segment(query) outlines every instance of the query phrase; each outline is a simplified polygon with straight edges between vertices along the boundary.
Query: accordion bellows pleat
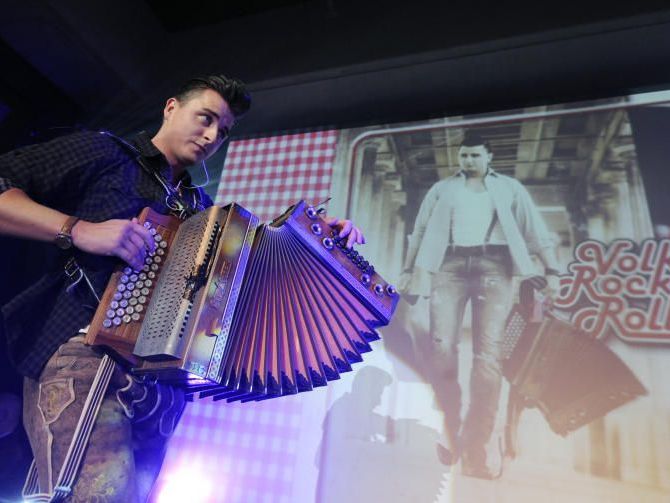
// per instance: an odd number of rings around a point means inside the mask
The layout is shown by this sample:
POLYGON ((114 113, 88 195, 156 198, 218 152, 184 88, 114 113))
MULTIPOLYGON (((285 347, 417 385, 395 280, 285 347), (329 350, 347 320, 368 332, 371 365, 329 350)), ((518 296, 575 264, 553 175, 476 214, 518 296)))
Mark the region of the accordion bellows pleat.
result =
POLYGON ((87 342, 106 346, 134 367, 134 372, 184 386, 191 395, 243 401, 266 399, 311 390, 339 377, 341 373, 352 370, 352 363, 362 362, 362 354, 371 350, 370 342, 379 338, 376 328, 388 324, 398 300, 398 294, 357 251, 345 249, 343 241, 324 222, 316 210, 300 202, 269 225, 257 226, 259 219, 238 205, 210 209, 182 222, 145 210, 139 218, 167 242, 167 259, 156 266, 148 259, 144 271, 117 271, 112 277, 89 331, 87 342), (148 295, 146 314, 129 319, 115 316, 124 298, 133 299, 136 288, 127 295, 128 277, 146 277, 154 269, 157 280, 148 295))

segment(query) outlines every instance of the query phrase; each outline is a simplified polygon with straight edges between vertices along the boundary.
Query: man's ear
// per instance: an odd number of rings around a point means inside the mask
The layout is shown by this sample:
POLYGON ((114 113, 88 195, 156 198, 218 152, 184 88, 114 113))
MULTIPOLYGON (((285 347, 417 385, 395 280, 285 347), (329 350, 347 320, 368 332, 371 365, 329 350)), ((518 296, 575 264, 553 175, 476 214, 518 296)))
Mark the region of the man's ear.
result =
POLYGON ((172 97, 166 101, 166 104, 163 111, 163 119, 166 120, 171 116, 174 110, 178 105, 178 101, 176 98, 172 97))

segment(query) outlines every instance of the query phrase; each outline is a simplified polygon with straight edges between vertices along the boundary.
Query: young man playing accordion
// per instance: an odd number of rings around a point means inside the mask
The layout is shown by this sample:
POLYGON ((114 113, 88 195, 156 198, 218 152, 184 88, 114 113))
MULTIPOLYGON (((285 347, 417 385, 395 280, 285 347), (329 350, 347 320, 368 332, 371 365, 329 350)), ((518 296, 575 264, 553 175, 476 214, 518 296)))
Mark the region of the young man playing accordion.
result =
MULTIPOLYGON (((156 245, 151 233, 134 218, 147 206, 160 213, 187 216, 212 205, 212 201, 201 189, 192 187, 187 167, 204 161, 220 148, 237 120, 248 111, 251 101, 242 81, 217 75, 189 80, 164 106, 162 126, 153 137, 142 132, 129 143, 105 132, 79 132, 38 145, 25 147, 0 156, 0 233, 53 244, 52 249, 60 253, 56 266, 1 308, 11 361, 24 377, 24 422, 34 455, 40 493, 57 500, 68 497, 68 487, 61 488, 59 474, 75 430, 104 353, 101 349, 85 345, 81 330, 89 324, 95 311, 96 297, 105 289, 111 274, 120 261, 137 270, 156 245), (61 265, 72 257, 86 274, 86 282, 73 287, 61 265)), ((132 377, 117 365, 112 374, 70 494, 71 501, 145 501, 159 472, 168 440, 184 408, 182 390, 163 384, 148 385, 132 377), (162 405, 155 411, 152 404, 159 400, 162 405)), ((331 218, 326 220, 346 237, 348 245, 365 242, 361 232, 348 221, 331 218)))

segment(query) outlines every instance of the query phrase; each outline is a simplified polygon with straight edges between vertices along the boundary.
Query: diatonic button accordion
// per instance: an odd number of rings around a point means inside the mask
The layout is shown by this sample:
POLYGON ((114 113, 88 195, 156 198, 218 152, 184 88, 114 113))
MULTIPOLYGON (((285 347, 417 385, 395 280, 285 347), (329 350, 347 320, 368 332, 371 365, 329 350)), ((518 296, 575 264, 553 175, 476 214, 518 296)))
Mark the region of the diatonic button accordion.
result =
POLYGON ((357 250, 345 248, 345 240, 326 224, 316 209, 300 202, 269 224, 259 225, 259 218, 237 204, 210 208, 183 221, 145 209, 138 219, 152 234, 158 246, 148 255, 142 269, 120 268, 112 275, 87 335, 87 343, 106 346, 137 373, 186 387, 189 393, 231 400, 258 400, 306 391, 338 378, 341 373, 351 370, 351 364, 362 361, 362 354, 371 350, 370 342, 380 338, 375 329, 389 323, 398 301, 398 293, 357 250))
POLYGON ((525 407, 537 407, 542 413, 553 431, 564 436, 638 397, 648 392, 625 363, 603 341, 595 339, 564 321, 548 315, 542 322, 529 321, 529 316, 525 306, 516 305, 508 317, 502 345, 502 372, 525 407))

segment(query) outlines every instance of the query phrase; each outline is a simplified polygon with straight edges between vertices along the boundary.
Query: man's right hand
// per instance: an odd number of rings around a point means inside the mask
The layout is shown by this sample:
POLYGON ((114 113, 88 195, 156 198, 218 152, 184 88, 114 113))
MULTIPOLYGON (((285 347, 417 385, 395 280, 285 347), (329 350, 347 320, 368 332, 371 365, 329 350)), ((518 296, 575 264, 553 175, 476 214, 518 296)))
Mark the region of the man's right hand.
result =
MULTIPOLYGON (((135 269, 140 269, 143 265, 147 252, 156 248, 152 234, 134 219, 130 220, 115 219, 97 223, 80 220, 70 229, 74 246, 83 251, 94 254, 119 257, 135 269)), ((66 214, 33 201, 22 189, 12 188, 0 194, 0 234, 22 238, 33 239, 52 243, 69 216, 66 214)))
POLYGON ((76 223, 72 230, 72 238, 74 246, 83 251, 94 254, 119 257, 136 270, 141 269, 148 252, 155 250, 156 245, 153 237, 148 230, 141 225, 135 217, 131 220, 114 219, 98 223, 94 223, 81 220, 76 223))

